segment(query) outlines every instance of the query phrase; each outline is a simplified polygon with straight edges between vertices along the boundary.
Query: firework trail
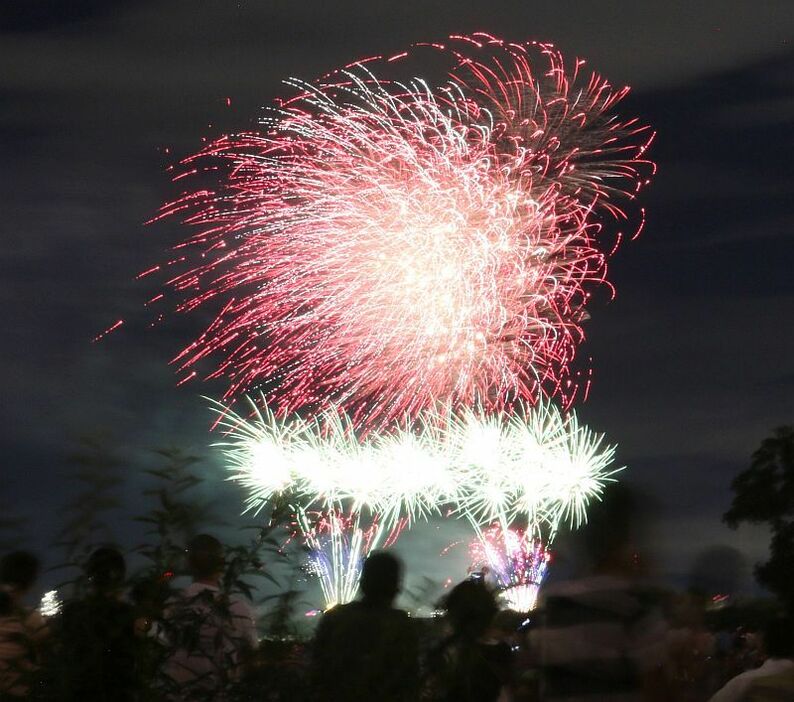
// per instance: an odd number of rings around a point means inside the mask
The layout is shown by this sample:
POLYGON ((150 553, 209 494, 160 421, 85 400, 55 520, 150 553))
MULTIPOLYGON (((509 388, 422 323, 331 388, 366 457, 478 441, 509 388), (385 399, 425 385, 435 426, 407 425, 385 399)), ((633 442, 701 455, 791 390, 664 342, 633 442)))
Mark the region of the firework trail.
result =
POLYGON ((604 444, 604 436, 580 424, 575 413, 564 414, 549 402, 540 402, 534 407, 509 415, 503 413, 487 416, 468 409, 449 423, 446 437, 448 453, 454 456, 453 466, 460 488, 451 500, 474 528, 475 538, 469 548, 475 567, 488 569, 494 576, 502 598, 509 608, 522 612, 533 610, 550 558, 549 549, 561 527, 578 528, 586 521, 586 508, 591 499, 597 499, 621 468, 612 469, 615 447, 604 444))
POLYGON ((439 461, 432 430, 422 433, 403 431, 388 435, 371 434, 364 440, 359 440, 348 417, 332 409, 309 420, 298 419, 281 420, 268 410, 261 411, 252 401, 253 419, 246 419, 221 406, 215 406, 226 440, 217 444, 224 452, 231 479, 241 485, 248 492, 247 509, 258 512, 279 496, 288 504, 293 515, 294 529, 310 550, 309 571, 318 577, 327 608, 351 600, 355 594, 362 561, 374 549, 391 545, 405 528, 417 520, 439 510, 439 506, 456 493, 453 471, 439 461))
POLYGON ((493 576, 500 591, 500 595, 510 609, 520 612, 528 612, 535 608, 538 592, 546 573, 550 559, 550 554, 539 540, 533 540, 529 532, 519 529, 509 529, 505 531, 494 525, 485 530, 470 545, 470 553, 475 569, 493 576))
POLYGON ((310 550, 308 572, 318 578, 325 602, 325 610, 353 600, 357 591, 362 562, 378 543, 381 535, 378 523, 375 519, 368 527, 362 526, 360 512, 354 512, 348 515, 331 512, 319 515, 308 514, 302 508, 297 507, 297 518, 301 534, 310 550))
MULTIPOLYGON (((562 523, 578 526, 585 518, 586 502, 598 496, 617 471, 610 468, 615 447, 603 446, 603 437, 580 425, 574 414, 564 415, 548 402, 524 410, 521 414, 485 416, 470 409, 452 419, 448 410, 422 414, 413 424, 382 433, 371 431, 362 439, 355 434, 351 418, 333 409, 310 419, 283 420, 251 403, 255 417, 248 420, 219 406, 217 410, 226 436, 221 445, 232 479, 248 491, 247 509, 260 510, 278 495, 287 501, 293 513, 296 529, 311 550, 310 570, 319 577, 327 605, 349 601, 355 594, 361 560, 373 549, 392 544, 406 526, 451 504, 473 525, 483 550, 493 560, 500 544, 504 563, 516 558, 510 525, 522 522, 527 559, 536 542, 550 544, 562 523), (499 544, 492 535, 506 534, 499 544)), ((535 590, 512 590, 516 606, 535 590)), ((531 585, 528 580, 513 585, 531 585)))
POLYGON ((530 536, 551 545, 561 525, 576 529, 586 521, 586 507, 591 500, 600 496, 606 486, 622 468, 612 468, 616 446, 604 444, 604 436, 581 424, 574 412, 565 414, 549 402, 540 402, 536 405, 512 414, 500 413, 486 416, 474 410, 466 410, 448 422, 445 440, 447 453, 453 455, 453 467, 459 488, 453 498, 459 512, 467 518, 481 537, 484 530, 495 523, 504 534, 515 523, 523 524, 530 536))
POLYGON ((640 217, 634 198, 653 170, 644 155, 653 133, 635 120, 617 118, 614 109, 625 94, 543 44, 511 44, 483 35, 414 47, 407 55, 359 61, 312 84, 291 80, 292 95, 264 119, 260 131, 223 137, 183 162, 177 178, 190 177, 198 185, 162 209, 161 217, 178 217, 194 229, 165 269, 176 271, 168 281, 185 313, 207 304, 220 310, 206 331, 176 357, 181 370, 191 378, 199 366, 229 380, 226 401, 256 386, 282 417, 297 411, 320 412, 329 405, 342 406, 356 427, 381 428, 406 416, 416 418, 442 401, 455 410, 476 406, 494 412, 556 394, 567 408, 578 392, 572 368, 592 287, 606 280, 606 261, 624 226, 636 232, 640 217), (440 78, 434 82, 413 77, 413 61, 440 78))

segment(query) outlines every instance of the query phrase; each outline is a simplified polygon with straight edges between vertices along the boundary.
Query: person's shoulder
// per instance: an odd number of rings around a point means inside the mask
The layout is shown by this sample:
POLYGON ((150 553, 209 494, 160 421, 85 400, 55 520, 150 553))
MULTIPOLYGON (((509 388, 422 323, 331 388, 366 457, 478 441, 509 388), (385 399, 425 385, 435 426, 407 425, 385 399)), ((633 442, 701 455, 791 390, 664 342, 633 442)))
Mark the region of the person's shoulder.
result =
POLYGON ((178 596, 186 600, 192 599, 202 595, 216 595, 219 589, 207 584, 198 582, 193 582, 188 585, 178 592, 178 596))
POLYGON ((99 632, 103 630, 118 632, 131 628, 135 619, 135 609, 131 603, 119 598, 96 598, 90 601, 86 601, 78 616, 95 631, 99 632))
POLYGON ((128 601, 119 597, 91 597, 78 604, 82 605, 76 611, 83 615, 90 615, 99 617, 110 618, 126 615, 134 610, 133 605, 128 601))
POLYGON ((64 604, 59 614, 59 618, 61 622, 69 622, 75 619, 78 619, 82 617, 87 608, 86 603, 82 600, 73 600, 64 604))
POLYGON ((352 617, 357 617, 362 610, 361 603, 357 601, 353 602, 337 605, 323 612, 321 620, 325 622, 331 622, 342 621, 352 617))
POLYGON ((489 667, 491 671, 496 673, 501 677, 510 677, 510 672, 513 667, 513 653, 508 643, 500 642, 487 643, 483 644, 481 649, 482 657, 489 667))
POLYGON ((749 690, 754 680, 759 677, 758 669, 753 669, 739 674, 732 678, 719 690, 710 698, 709 702, 737 702, 743 698, 745 693, 749 690))
POLYGON ((319 620, 317 632, 321 638, 331 637, 332 638, 336 636, 338 631, 358 626, 360 617, 357 612, 358 608, 354 606, 357 603, 346 603, 348 604, 337 605, 323 612, 319 620))
POLYGON ((216 587, 203 583, 196 583, 194 582, 177 592, 173 598, 173 605, 176 610, 185 610, 189 611, 211 609, 222 599, 220 590, 216 587))
POLYGON ((504 641, 496 641, 482 644, 485 649, 493 656, 497 658, 511 658, 511 647, 504 641))
POLYGON ((28 630, 35 634, 45 629, 47 626, 46 620, 39 611, 32 609, 26 613, 25 621, 25 625, 28 630))
POLYGON ((417 639, 418 633, 415 621, 403 610, 397 609, 391 609, 386 612, 384 623, 387 628, 394 632, 399 632, 398 635, 404 639, 417 639))
POLYGON ((775 672, 769 675, 758 677, 751 682, 750 689, 753 694, 767 694, 771 696, 776 695, 774 699, 785 699, 781 696, 785 693, 791 696, 784 698, 787 699, 794 699, 794 661, 788 661, 789 665, 782 665, 776 666, 775 672))

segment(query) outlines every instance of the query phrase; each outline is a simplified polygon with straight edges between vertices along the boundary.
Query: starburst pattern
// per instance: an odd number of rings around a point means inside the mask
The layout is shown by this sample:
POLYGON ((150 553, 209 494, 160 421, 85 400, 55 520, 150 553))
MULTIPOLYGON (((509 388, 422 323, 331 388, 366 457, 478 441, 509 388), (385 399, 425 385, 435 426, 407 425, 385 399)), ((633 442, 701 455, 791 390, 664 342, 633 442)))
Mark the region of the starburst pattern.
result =
POLYGON ((541 402, 535 407, 510 414, 500 413, 486 416, 475 410, 465 410, 451 420, 445 440, 452 445, 455 468, 461 488, 455 498, 460 512, 479 530, 495 523, 505 532, 518 521, 550 544, 561 525, 577 528, 586 520, 586 507, 589 501, 600 496, 605 487, 621 469, 612 468, 616 446, 605 445, 603 436, 582 425, 574 412, 564 413, 551 403, 541 402))
MULTIPOLYGON (((248 509, 260 510, 278 496, 291 506, 297 531, 312 551, 312 571, 319 576, 328 604, 346 601, 354 594, 361 560, 374 548, 393 543, 405 527, 448 506, 470 521, 483 548, 494 549, 493 533, 511 535, 514 522, 526 525, 520 533, 527 543, 551 543, 561 525, 579 526, 585 519, 587 502, 598 497, 617 471, 611 468, 615 447, 603 445, 603 437, 580 424, 573 413, 566 415, 547 402, 513 415, 501 413, 487 416, 471 409, 454 416, 446 410, 423 414, 412 423, 386 432, 369 431, 364 437, 357 435, 351 419, 335 408, 309 418, 281 419, 251 402, 254 417, 249 420, 219 405, 217 409, 226 438, 218 444, 224 451, 231 478, 248 490, 248 509)), ((505 536, 502 546, 512 545, 512 536, 505 536)), ((512 558, 508 549, 502 559, 512 558)))
POLYGON ((179 246, 174 266, 188 265, 168 281, 181 298, 181 312, 212 303, 221 309, 206 331, 178 356, 179 366, 190 376, 204 363, 214 364, 209 375, 229 377, 226 400, 257 386, 282 416, 295 411, 321 412, 328 405, 342 406, 356 426, 382 427, 405 416, 416 417, 442 400, 455 408, 478 406, 493 411, 556 394, 568 407, 578 392, 571 370, 592 286, 605 280, 608 251, 605 228, 620 240, 620 223, 653 167, 643 156, 653 134, 635 120, 620 120, 613 110, 625 94, 544 44, 512 44, 484 35, 415 47, 408 55, 359 61, 312 84, 291 80, 293 94, 263 120, 261 131, 223 137, 184 161, 177 177, 194 176, 200 184, 164 208, 161 216, 179 216, 196 231, 179 246), (443 74, 437 83, 410 76, 399 80, 399 66, 419 55, 443 74))

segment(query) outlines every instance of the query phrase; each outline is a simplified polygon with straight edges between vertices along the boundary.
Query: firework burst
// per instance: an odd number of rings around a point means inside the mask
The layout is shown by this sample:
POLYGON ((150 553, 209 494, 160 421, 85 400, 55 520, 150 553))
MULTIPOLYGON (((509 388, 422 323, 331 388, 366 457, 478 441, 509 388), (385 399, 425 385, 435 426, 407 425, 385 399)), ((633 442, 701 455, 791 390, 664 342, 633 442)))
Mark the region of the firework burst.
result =
MULTIPOLYGON (((450 504, 473 525, 484 554, 494 563, 500 546, 504 587, 534 585, 527 580, 508 585, 509 565, 519 574, 518 547, 513 534, 522 533, 526 578, 530 578, 528 557, 538 543, 550 544, 563 522, 577 528, 584 520, 587 502, 598 497, 617 470, 610 469, 615 447, 603 445, 603 437, 582 426, 574 414, 565 415, 548 402, 514 415, 498 414, 487 417, 471 409, 453 417, 448 411, 425 413, 412 424, 384 433, 369 431, 364 438, 356 435, 351 418, 333 409, 311 418, 284 420, 250 402, 255 417, 249 420, 219 406, 220 422, 227 435, 221 444, 232 479, 248 491, 247 509, 258 511, 278 496, 291 506, 296 530, 311 550, 310 568, 319 578, 328 605, 348 601, 354 595, 361 561, 372 549, 392 544, 404 528, 450 504), (510 530, 515 523, 525 525, 521 531, 510 530)), ((523 602, 532 590, 512 589, 512 594, 523 602)))
POLYGON ((351 600, 355 594, 362 561, 374 549, 391 545, 403 530, 418 519, 435 512, 456 492, 455 475, 445 462, 440 462, 433 431, 420 432, 400 431, 386 435, 371 433, 363 441, 357 437, 348 417, 332 409, 309 419, 280 420, 269 410, 261 410, 252 402, 253 419, 246 419, 221 406, 216 407, 226 438, 217 445, 224 451, 231 478, 248 492, 247 509, 258 512, 279 497, 288 504, 293 516, 294 530, 309 548, 309 571, 318 577, 327 608, 351 600))
POLYGON ((348 416, 334 408, 308 419, 294 417, 287 420, 281 419, 266 408, 262 411, 253 400, 248 400, 254 417, 247 419, 220 405, 216 405, 220 427, 226 436, 217 446, 223 450, 232 480, 242 485, 248 492, 247 509, 257 512, 278 495, 299 501, 308 509, 344 513, 365 511, 379 515, 384 528, 390 531, 436 511, 452 495, 457 494, 456 474, 442 457, 437 428, 429 424, 417 431, 402 429, 386 434, 370 433, 363 439, 358 437, 348 416))
POLYGON ((605 445, 603 436, 582 425, 574 412, 565 414, 551 403, 541 402, 536 406, 510 415, 503 413, 487 416, 472 410, 465 410, 449 422, 446 434, 447 451, 454 455, 454 467, 460 487, 455 498, 458 509, 480 533, 494 523, 505 533, 516 523, 523 524, 532 536, 550 544, 562 524, 577 529, 586 519, 586 506, 593 499, 597 499, 605 487, 621 469, 612 468, 616 446, 605 445))
POLYGON ((454 499, 458 511, 474 526, 475 534, 470 550, 476 568, 486 568, 494 577, 502 598, 508 607, 525 613, 534 608, 540 586, 545 575, 550 556, 548 549, 561 527, 578 528, 586 521, 586 507, 591 500, 598 499, 606 486, 621 469, 611 468, 616 447, 604 444, 604 437, 583 426, 573 412, 566 415, 551 403, 541 402, 536 406, 511 415, 499 414, 488 416, 467 409, 449 424, 446 438, 461 488, 454 499))
POLYGON ((342 514, 332 511, 316 514, 310 513, 296 506, 298 527, 309 549, 308 572, 318 578, 323 595, 326 609, 351 601, 356 595, 362 563, 367 554, 380 543, 381 532, 377 519, 368 525, 362 525, 360 512, 353 511, 349 514, 342 514))
POLYGON ((534 608, 540 586, 546 574, 551 555, 540 541, 532 538, 529 532, 519 529, 504 530, 496 524, 481 532, 481 536, 470 543, 470 553, 474 568, 489 577, 493 577, 503 599, 510 608, 520 612, 528 612, 534 608))
POLYGON ((177 357, 182 370, 192 376, 204 361, 215 365, 210 375, 230 379, 226 400, 257 386, 281 415, 301 410, 317 412, 330 405, 343 406, 355 426, 380 427, 406 416, 416 418, 442 400, 455 410, 469 405, 497 412, 517 401, 533 403, 545 394, 557 395, 567 407, 577 394, 570 367, 583 333, 581 325, 592 286, 605 280, 607 252, 604 227, 620 219, 652 168, 643 155, 652 134, 634 120, 618 120, 613 110, 624 94, 576 62, 568 65, 550 45, 509 43, 481 35, 416 48, 402 59, 405 70, 414 54, 442 69, 436 85, 410 76, 399 81, 400 56, 357 62, 312 84, 289 80, 294 94, 263 120, 261 131, 224 137, 184 162, 178 177, 194 175, 202 183, 163 209, 162 216, 177 216, 195 229, 171 263, 189 266, 169 279, 184 312, 212 302, 220 309, 211 325, 177 357))

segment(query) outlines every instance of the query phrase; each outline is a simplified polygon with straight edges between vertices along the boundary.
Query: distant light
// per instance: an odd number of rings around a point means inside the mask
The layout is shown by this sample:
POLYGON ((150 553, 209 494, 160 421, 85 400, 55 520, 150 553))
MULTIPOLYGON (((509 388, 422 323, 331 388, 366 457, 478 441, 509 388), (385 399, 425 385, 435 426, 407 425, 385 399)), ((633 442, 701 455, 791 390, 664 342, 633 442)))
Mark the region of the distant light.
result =
POLYGON ((61 610, 62 604, 58 596, 57 590, 52 590, 45 593, 42 598, 39 606, 39 610, 42 616, 49 617, 56 616, 61 610))

